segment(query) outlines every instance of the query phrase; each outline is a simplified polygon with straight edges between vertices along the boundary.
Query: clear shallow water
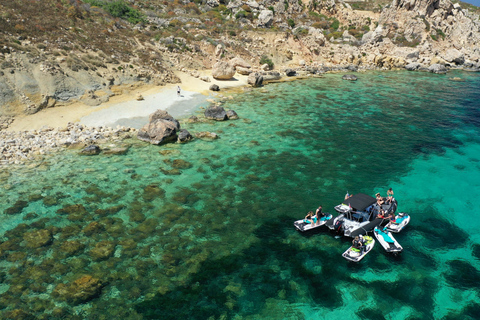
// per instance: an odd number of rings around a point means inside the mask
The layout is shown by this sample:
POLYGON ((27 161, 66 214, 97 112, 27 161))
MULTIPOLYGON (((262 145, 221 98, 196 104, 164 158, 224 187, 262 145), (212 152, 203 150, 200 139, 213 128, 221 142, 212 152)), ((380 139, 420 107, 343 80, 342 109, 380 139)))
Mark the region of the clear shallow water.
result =
POLYGON ((182 125, 190 131, 214 131, 222 138, 212 142, 197 140, 184 145, 151 146, 136 142, 125 156, 80 157, 70 150, 53 157, 35 167, 12 170, 0 173, 2 234, 0 304, 8 310, 18 308, 34 314, 97 319, 106 314, 124 319, 205 319, 209 318, 274 319, 350 318, 357 319, 476 319, 479 313, 480 253, 479 220, 475 215, 480 203, 480 141, 479 128, 480 74, 454 72, 446 76, 421 73, 394 72, 382 73, 371 72, 359 75, 358 82, 341 81, 341 75, 272 85, 243 94, 224 106, 239 113, 241 119, 234 121, 182 125), (399 203, 399 209, 412 214, 412 222, 397 238, 405 250, 398 258, 387 255, 379 245, 359 264, 349 263, 340 256, 349 246, 349 239, 337 239, 326 230, 312 234, 299 234, 291 224, 321 204, 329 211, 342 200, 345 192, 384 193, 391 186, 399 203), (68 283, 86 274, 105 281, 102 294, 85 304, 68 303, 51 293, 61 283, 68 283), (52 243, 39 248, 28 248, 26 233, 47 228, 55 235, 52 243), (92 251, 100 241, 109 241, 115 248, 110 257, 103 260, 96 258, 92 251), (73 253, 65 251, 65 243, 76 240, 85 247, 73 253), (450 81, 453 76, 461 77, 465 82, 450 81))

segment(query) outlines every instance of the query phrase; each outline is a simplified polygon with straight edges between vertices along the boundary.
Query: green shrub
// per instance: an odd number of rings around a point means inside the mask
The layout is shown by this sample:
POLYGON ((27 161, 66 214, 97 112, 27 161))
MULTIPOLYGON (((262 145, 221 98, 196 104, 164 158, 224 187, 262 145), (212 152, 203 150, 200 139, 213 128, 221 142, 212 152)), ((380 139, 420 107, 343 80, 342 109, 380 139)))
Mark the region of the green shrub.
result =
POLYGON ((444 33, 441 29, 435 29, 437 33, 437 35, 442 37, 442 40, 445 40, 446 35, 444 33))
POLYGON ((292 28, 296 27, 295 26, 295 23, 293 19, 289 18, 287 21, 288 25, 292 28))
POLYGON ((235 17, 237 20, 242 18, 246 18, 247 14, 245 11, 241 10, 237 12, 235 16, 235 17))
POLYGON ((274 7, 273 6, 269 6, 268 9, 271 10, 274 14, 275 12, 274 7))
POLYGON ((335 18, 330 26, 331 29, 336 30, 340 27, 340 24, 339 20, 338 20, 335 18))
POLYGON ((265 55, 263 55, 260 60, 260 65, 267 64, 271 70, 272 68, 273 70, 274 64, 270 58, 265 55))
POLYGON ((97 6, 102 8, 108 12, 114 17, 122 18, 128 21, 133 24, 141 23, 146 21, 142 13, 139 11, 130 7, 122 0, 117 0, 110 2, 106 2, 98 0, 84 0, 84 2, 89 4, 93 6, 97 6))

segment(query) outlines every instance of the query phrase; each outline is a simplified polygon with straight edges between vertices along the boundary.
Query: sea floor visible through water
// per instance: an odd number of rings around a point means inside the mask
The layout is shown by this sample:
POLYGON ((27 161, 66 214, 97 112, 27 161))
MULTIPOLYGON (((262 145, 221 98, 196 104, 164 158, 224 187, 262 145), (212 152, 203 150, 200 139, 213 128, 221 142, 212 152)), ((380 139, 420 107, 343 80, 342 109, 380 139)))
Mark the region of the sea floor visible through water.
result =
POLYGON ((222 122, 181 123, 189 132, 212 131, 221 138, 213 141, 197 139, 189 143, 153 146, 134 140, 126 155, 78 156, 78 151, 66 150, 37 163, 18 167, 2 168, 0 175, 0 256, 0 307, 3 317, 22 314, 44 319, 449 319, 478 319, 480 312, 480 221, 475 214, 480 205, 480 74, 454 71, 446 75, 402 72, 360 72, 357 82, 341 81, 341 74, 328 74, 321 78, 274 84, 238 95, 223 106, 236 111, 241 119, 222 122), (292 223, 320 205, 331 214, 334 206, 342 202, 345 193, 385 194, 392 187, 400 210, 411 214, 411 223, 396 237, 405 250, 397 256, 388 255, 379 244, 358 264, 349 262, 340 255, 350 246, 351 238, 337 238, 327 228, 307 234, 296 231, 292 223))

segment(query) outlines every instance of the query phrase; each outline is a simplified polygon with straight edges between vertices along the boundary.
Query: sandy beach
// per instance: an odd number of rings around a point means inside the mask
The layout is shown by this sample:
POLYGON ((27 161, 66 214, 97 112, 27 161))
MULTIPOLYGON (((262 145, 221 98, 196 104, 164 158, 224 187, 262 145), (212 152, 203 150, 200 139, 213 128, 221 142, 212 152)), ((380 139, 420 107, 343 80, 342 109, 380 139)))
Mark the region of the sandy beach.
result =
POLYGON ((162 87, 149 85, 122 87, 122 94, 110 97, 109 101, 98 106, 90 106, 78 101, 68 105, 45 109, 33 115, 16 116, 14 121, 9 126, 8 131, 21 131, 36 130, 46 127, 56 128, 61 127, 66 127, 69 122, 80 123, 90 126, 107 126, 126 125, 138 128, 145 124, 149 114, 159 109, 165 110, 175 117, 181 117, 190 114, 203 102, 209 97, 214 97, 219 94, 208 89, 213 84, 218 84, 220 90, 237 87, 247 86, 247 76, 236 74, 232 80, 216 80, 212 78, 210 69, 198 72, 202 76, 208 76, 212 82, 205 82, 186 73, 179 71, 175 73, 181 80, 180 84, 170 84, 162 87), (177 97, 177 85, 181 87, 181 95, 177 97), (144 100, 139 101, 135 99, 139 94, 143 96, 144 100))

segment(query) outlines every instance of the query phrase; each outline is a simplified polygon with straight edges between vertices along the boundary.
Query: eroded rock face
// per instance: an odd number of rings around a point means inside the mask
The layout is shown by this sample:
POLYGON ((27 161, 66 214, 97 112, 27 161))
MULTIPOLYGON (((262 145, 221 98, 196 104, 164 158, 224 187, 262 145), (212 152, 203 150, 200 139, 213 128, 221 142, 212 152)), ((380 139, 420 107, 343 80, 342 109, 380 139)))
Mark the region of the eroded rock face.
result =
POLYGON ((233 78, 235 74, 235 68, 229 63, 224 61, 220 61, 215 64, 214 65, 212 69, 212 77, 218 80, 228 80, 233 78))
POLYGON ((270 10, 262 10, 259 15, 258 17, 257 24, 258 26, 269 27, 270 27, 273 22, 273 18, 274 16, 272 11, 270 10))
POLYGON ((457 65, 463 65, 465 61, 465 55, 461 52, 458 50, 454 48, 450 48, 452 49, 448 49, 443 55, 443 59, 448 62, 453 63, 457 65))
POLYGON ((235 68, 241 67, 242 68, 251 68, 251 64, 247 62, 243 59, 239 57, 235 57, 235 58, 230 59, 228 63, 235 68))
POLYGON ((38 230, 30 232, 24 233, 23 237, 26 242, 26 246, 29 248, 37 248, 51 244, 53 240, 53 236, 51 231, 46 229, 41 229, 43 230, 38 230))
POLYGON ((161 110, 158 110, 152 114, 151 114, 149 118, 150 122, 143 127, 139 130, 137 135, 138 139, 154 144, 158 145, 164 143, 177 141, 177 133, 180 129, 180 123, 165 111, 161 110))
POLYGON ((99 279, 93 277, 89 275, 85 275, 68 284, 59 284, 54 290, 52 294, 60 299, 68 302, 75 305, 86 302, 100 295, 103 286, 103 282, 99 279))
POLYGON ((224 108, 219 106, 214 106, 216 107, 211 107, 205 110, 204 114, 207 119, 215 120, 219 121, 223 121, 228 119, 226 112, 224 108))

